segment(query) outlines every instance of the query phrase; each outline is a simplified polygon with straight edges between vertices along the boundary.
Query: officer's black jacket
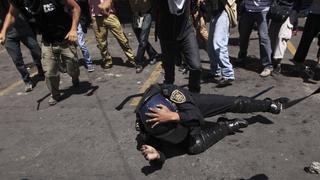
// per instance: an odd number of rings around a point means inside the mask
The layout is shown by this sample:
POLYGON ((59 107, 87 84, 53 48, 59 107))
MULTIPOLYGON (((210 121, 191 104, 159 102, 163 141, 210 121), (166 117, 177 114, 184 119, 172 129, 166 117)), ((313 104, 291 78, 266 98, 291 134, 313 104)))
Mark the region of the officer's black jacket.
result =
MULTIPOLYGON (((148 101, 149 98, 155 95, 160 93, 169 100, 177 106, 179 117, 180 115, 180 123, 185 126, 197 126, 201 125, 204 121, 203 113, 199 108, 198 104, 195 99, 196 94, 194 94, 186 90, 175 85, 166 85, 154 84, 147 89, 140 102, 136 109, 136 113, 141 106, 144 102, 148 101), (181 103, 180 103, 176 100, 174 100, 173 94, 176 94, 180 92, 182 94, 179 94, 185 97, 185 101, 181 103)), ((205 109, 202 110, 205 111, 205 109)))

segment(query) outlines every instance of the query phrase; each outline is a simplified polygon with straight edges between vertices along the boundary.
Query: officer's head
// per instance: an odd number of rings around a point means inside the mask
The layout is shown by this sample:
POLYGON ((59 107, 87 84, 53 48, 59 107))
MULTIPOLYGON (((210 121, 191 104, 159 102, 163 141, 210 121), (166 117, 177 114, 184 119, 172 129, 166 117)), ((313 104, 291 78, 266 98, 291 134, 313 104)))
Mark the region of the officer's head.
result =
POLYGON ((160 94, 156 94, 148 99, 141 105, 139 109, 137 109, 138 117, 141 121, 140 120, 141 124, 145 127, 142 127, 151 135, 155 137, 175 144, 180 142, 184 140, 188 133, 188 129, 180 124, 175 122, 161 123, 153 127, 154 128, 150 127, 154 124, 146 122, 150 118, 144 114, 148 112, 150 108, 157 108, 157 105, 161 104, 165 106, 170 110, 174 112, 177 112, 177 108, 175 104, 174 104, 170 101, 160 94))

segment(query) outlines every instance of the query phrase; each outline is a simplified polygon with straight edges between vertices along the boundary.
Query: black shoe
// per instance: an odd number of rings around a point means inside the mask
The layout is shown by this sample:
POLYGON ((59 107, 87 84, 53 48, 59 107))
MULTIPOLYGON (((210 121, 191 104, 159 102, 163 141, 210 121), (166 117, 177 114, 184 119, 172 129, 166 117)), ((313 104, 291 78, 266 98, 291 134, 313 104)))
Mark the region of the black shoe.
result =
POLYGON ((317 81, 319 81, 320 79, 320 64, 317 64, 314 69, 314 74, 313 79, 317 81))
POLYGON ((37 70, 38 74, 37 72, 38 77, 44 77, 45 72, 44 71, 41 65, 37 65, 37 70))
POLYGON ((300 72, 300 76, 304 79, 313 79, 315 74, 315 72, 310 68, 312 67, 306 66, 305 65, 304 70, 303 68, 300 72))
POLYGON ((231 85, 233 84, 231 83, 235 80, 234 79, 220 78, 222 79, 218 80, 217 85, 217 87, 225 87, 231 85))
POLYGON ((26 82, 25 83, 25 92, 29 92, 33 90, 33 83, 30 81, 26 82))
POLYGON ((186 65, 183 64, 179 66, 178 71, 182 72, 182 74, 187 74, 188 73, 188 69, 186 65))
POLYGON ((137 65, 136 68, 136 73, 141 73, 143 70, 143 66, 141 65, 137 65))
POLYGON ((298 72, 303 79, 311 79, 313 78, 315 73, 314 72, 310 67, 303 64, 304 63, 297 62, 293 59, 288 60, 290 61, 294 64, 294 68, 293 71, 298 72))
POLYGON ((72 79, 73 88, 74 87, 79 87, 80 81, 79 83, 79 78, 75 78, 77 79, 72 79))
POLYGON ((270 101, 270 105, 268 111, 269 112, 273 114, 279 114, 281 111, 283 106, 282 104, 289 102, 289 99, 284 97, 279 98, 274 100, 269 99, 271 98, 264 99, 267 101, 270 101))
POLYGON ((53 95, 51 95, 48 101, 49 106, 53 106, 57 104, 60 98, 60 95, 51 96, 53 95))
POLYGON ((151 58, 150 59, 149 64, 152 65, 156 64, 159 60, 160 60, 161 56, 160 54, 157 54, 155 55, 151 58))
POLYGON ((248 124, 249 124, 247 120, 242 119, 238 118, 235 119, 230 121, 228 121, 226 122, 228 127, 229 133, 232 133, 240 129, 240 128, 244 128, 248 126, 248 124))
POLYGON ((275 64, 274 67, 273 72, 276 74, 281 74, 281 64, 275 64))

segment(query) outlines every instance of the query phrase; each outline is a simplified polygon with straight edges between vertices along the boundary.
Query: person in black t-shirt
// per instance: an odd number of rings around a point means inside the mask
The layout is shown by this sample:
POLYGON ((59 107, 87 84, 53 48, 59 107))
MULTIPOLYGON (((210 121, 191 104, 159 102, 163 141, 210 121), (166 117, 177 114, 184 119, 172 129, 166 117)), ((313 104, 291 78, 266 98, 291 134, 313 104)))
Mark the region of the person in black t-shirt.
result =
MULTIPOLYGON (((16 19, 14 24, 9 28, 6 34, 7 37, 5 43, 4 41, 4 46, 11 58, 21 76, 21 78, 25 84, 25 92, 32 91, 33 87, 33 82, 23 60, 20 45, 21 41, 30 51, 33 61, 37 68, 38 72, 38 77, 44 79, 44 72, 42 68, 41 59, 41 51, 40 47, 32 30, 32 29, 27 21, 26 17, 19 15, 16 19)), ((2 26, 4 20, 9 9, 9 4, 8 0, 0 0, 0 30, 2 26)))
POLYGON ((59 63, 66 62, 67 72, 72 78, 72 82, 74 86, 79 86, 79 72, 78 61, 76 53, 77 28, 80 14, 80 8, 77 3, 73 0, 10 0, 10 7, 0 34, 0 42, 4 42, 6 32, 9 26, 15 19, 19 13, 25 14, 35 18, 38 27, 42 36, 42 61, 45 72, 46 82, 47 86, 51 93, 51 97, 49 100, 49 105, 55 105, 58 101, 60 96, 59 89, 59 84, 60 80, 58 71, 59 63), (67 5, 72 11, 72 18, 66 11, 67 5))
POLYGON ((160 41, 161 48, 163 56, 163 65, 165 73, 164 78, 164 84, 173 84, 175 77, 175 62, 181 58, 181 54, 183 55, 185 64, 187 65, 190 73, 189 76, 189 82, 188 87, 190 91, 199 93, 201 89, 200 87, 201 73, 201 65, 198 45, 194 29, 190 17, 190 0, 176 1, 178 0, 156 0, 156 6, 158 9, 157 27, 157 31, 160 41))

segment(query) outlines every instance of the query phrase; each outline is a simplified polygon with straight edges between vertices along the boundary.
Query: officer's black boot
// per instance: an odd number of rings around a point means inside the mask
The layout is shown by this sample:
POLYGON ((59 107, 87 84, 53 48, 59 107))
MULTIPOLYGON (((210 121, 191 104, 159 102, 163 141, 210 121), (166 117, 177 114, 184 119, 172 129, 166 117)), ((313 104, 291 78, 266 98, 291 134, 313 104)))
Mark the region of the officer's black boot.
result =
POLYGON ((236 119, 229 121, 225 122, 227 125, 229 133, 231 133, 235 132, 240 129, 243 128, 247 127, 248 125, 248 121, 247 121, 243 119, 236 118, 236 119))
POLYGON ((215 124, 211 124, 201 127, 201 129, 198 133, 192 134, 194 133, 190 133, 188 141, 189 146, 188 149, 188 153, 191 154, 198 154, 205 151, 207 149, 229 134, 228 126, 224 123, 220 124, 221 123, 213 123, 215 124))
POLYGON ((264 100, 256 100, 248 97, 244 97, 240 96, 241 97, 238 97, 231 108, 231 112, 238 113, 242 113, 261 112, 269 112, 275 114, 279 114, 282 109, 282 103, 284 103, 284 101, 288 101, 288 98, 281 98, 274 100, 272 100, 268 98, 264 100))

